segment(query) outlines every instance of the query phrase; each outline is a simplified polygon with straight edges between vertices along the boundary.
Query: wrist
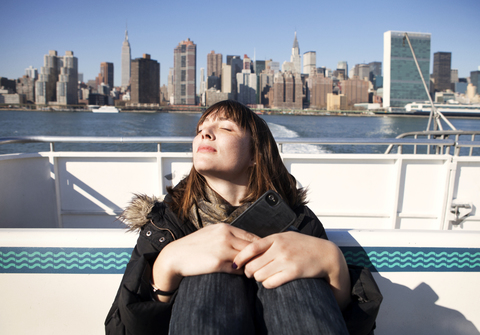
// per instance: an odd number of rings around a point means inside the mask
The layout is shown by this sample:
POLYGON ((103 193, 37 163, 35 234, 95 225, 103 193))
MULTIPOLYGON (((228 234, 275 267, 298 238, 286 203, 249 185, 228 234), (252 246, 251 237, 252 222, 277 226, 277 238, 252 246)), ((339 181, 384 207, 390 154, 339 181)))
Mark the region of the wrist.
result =
POLYGON ((179 275, 175 268, 176 263, 169 253, 168 250, 168 246, 162 250, 153 264, 152 273, 151 283, 158 291, 169 292, 175 291, 178 287, 183 277, 179 275))

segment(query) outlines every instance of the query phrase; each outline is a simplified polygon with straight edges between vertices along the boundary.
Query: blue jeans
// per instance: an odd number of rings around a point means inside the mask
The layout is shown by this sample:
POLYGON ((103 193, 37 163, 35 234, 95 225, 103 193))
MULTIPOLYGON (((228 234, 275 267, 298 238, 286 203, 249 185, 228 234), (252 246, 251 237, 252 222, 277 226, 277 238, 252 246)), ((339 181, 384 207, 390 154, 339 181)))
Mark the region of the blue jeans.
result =
POLYGON ((173 306, 170 324, 170 334, 226 334, 231 335, 242 334, 348 334, 340 309, 328 284, 322 279, 301 279, 292 281, 274 289, 265 289, 262 284, 242 276, 223 273, 215 273, 184 278, 181 283, 173 306))

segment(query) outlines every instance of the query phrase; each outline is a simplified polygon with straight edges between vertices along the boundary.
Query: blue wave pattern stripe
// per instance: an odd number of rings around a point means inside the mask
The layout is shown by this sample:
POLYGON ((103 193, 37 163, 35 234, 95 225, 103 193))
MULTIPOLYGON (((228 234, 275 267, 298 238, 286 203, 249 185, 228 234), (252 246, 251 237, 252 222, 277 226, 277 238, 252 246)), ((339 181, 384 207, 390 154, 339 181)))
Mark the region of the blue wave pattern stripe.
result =
POLYGON ((340 247, 346 259, 347 263, 366 267, 375 272, 480 272, 480 248, 411 248, 361 247, 340 247))
MULTIPOLYGON (((38 248, 16 247, 0 247, 0 273, 47 273, 70 274, 123 274, 130 257, 133 248, 38 248)), ((480 249, 476 248, 409 248, 387 247, 341 247, 348 264, 364 266, 375 272, 480 272, 480 249)))
POLYGON ((133 248, 39 248, 17 247, 0 247, 0 273, 47 273, 70 274, 123 274, 132 252, 133 248))

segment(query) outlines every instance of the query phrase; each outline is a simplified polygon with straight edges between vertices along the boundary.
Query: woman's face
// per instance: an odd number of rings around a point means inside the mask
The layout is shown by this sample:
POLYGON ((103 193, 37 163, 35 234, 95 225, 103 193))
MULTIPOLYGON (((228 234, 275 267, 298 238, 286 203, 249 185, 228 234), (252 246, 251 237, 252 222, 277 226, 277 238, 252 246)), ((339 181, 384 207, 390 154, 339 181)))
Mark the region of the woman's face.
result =
POLYGON ((248 185, 248 168, 253 165, 253 159, 250 148, 251 135, 249 130, 244 130, 234 122, 225 118, 223 112, 217 112, 209 115, 198 128, 198 132, 193 142, 193 163, 197 171, 208 180, 210 178, 226 180, 241 185, 248 185))

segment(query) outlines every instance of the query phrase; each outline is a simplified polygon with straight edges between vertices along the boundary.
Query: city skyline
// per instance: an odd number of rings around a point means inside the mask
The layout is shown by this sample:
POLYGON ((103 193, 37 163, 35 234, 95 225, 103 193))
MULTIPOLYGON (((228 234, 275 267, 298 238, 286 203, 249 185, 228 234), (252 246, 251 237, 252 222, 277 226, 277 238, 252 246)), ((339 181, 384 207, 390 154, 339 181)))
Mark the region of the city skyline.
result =
POLYGON ((342 12, 335 4, 299 3, 292 11, 290 1, 245 2, 246 6, 251 6, 255 13, 255 24, 249 25, 243 24, 241 11, 228 2, 213 1, 205 4, 189 1, 179 3, 158 4, 154 2, 144 2, 138 5, 132 5, 126 2, 97 2, 90 1, 66 5, 56 0, 46 3, 21 0, 16 2, 2 4, 2 10, 5 27, 15 28, 2 30, 1 34, 4 45, 0 52, 0 76, 15 80, 25 74, 25 69, 31 66, 39 70, 43 63, 43 56, 51 50, 56 50, 60 55, 72 50, 78 59, 78 69, 85 81, 96 79, 101 62, 114 63, 115 86, 121 86, 121 50, 125 35, 125 26, 128 22, 128 33, 133 59, 149 54, 161 64, 161 85, 166 85, 169 70, 173 65, 173 50, 179 42, 190 38, 197 46, 197 87, 200 80, 200 68, 207 68, 207 54, 214 50, 222 55, 225 64, 227 55, 247 55, 253 60, 272 60, 281 63, 290 60, 292 44, 296 32, 303 62, 304 52, 316 51, 317 66, 325 66, 334 70, 339 61, 347 61, 349 69, 356 64, 383 61, 383 33, 387 30, 430 33, 432 37, 430 70, 432 74, 433 54, 437 52, 452 52, 452 69, 458 69, 458 77, 467 77, 480 66, 480 46, 476 42, 480 33, 480 24, 476 17, 480 11, 480 3, 475 0, 462 0, 454 4, 446 1, 424 4, 408 0, 400 4, 386 5, 380 1, 374 1, 364 4, 348 1, 341 6, 342 12), (182 6, 182 20, 177 22, 174 14, 182 6), (237 21, 230 15, 236 10, 239 14, 237 21))

